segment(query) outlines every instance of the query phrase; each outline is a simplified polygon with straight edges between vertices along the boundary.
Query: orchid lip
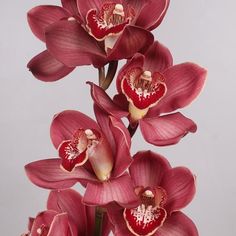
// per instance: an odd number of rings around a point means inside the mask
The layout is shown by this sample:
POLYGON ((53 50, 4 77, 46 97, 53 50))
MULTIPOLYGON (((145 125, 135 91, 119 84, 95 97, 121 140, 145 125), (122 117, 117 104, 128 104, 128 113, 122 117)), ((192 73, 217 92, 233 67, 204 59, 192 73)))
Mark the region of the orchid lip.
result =
POLYGON ((163 224, 167 216, 167 213, 163 206, 161 202, 156 201, 156 199, 162 199, 166 197, 165 192, 161 187, 155 188, 154 189, 150 188, 142 188, 138 187, 139 195, 141 200, 141 204, 137 207, 132 209, 124 209, 123 216, 127 226, 130 232, 137 236, 150 236, 154 234, 163 224))
MULTIPOLYGON (((102 41, 111 36, 119 36, 119 35, 123 30, 126 25, 129 24, 132 19, 132 17, 128 10, 124 8, 122 4, 108 3, 104 3, 99 11, 96 9, 91 9, 87 12, 86 19, 86 26, 90 35, 96 39, 98 41, 102 41)), ((115 43, 116 41, 119 38, 116 38, 115 43)))

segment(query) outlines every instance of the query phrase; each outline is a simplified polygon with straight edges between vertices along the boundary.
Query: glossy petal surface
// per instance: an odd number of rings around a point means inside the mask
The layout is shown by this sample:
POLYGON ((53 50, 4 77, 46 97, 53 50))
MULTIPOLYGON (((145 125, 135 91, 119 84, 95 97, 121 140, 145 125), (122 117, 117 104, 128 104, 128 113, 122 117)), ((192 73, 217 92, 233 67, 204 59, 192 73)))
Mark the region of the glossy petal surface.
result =
POLYGON ((142 132, 144 139, 148 142, 155 145, 160 146, 171 145, 179 142, 181 138, 185 136, 188 132, 196 132, 197 127, 195 123, 191 120, 187 118, 180 113, 173 113, 175 114, 171 114, 159 117, 151 118, 144 118, 144 119, 140 121, 140 128, 142 132))
POLYGON ((56 81, 64 77, 74 70, 74 67, 68 67, 63 64, 57 60, 46 50, 45 50, 31 59, 27 66, 32 73, 36 78, 45 82, 51 82, 56 81))

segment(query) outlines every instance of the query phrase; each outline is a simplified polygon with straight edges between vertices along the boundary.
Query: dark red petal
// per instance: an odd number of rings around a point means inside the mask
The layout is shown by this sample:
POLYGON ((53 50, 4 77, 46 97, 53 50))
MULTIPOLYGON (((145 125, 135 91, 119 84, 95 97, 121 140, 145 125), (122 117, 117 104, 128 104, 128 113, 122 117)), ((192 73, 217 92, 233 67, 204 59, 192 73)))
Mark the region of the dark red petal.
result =
POLYGON ((128 111, 129 104, 127 100, 127 99, 124 94, 120 93, 120 94, 115 95, 113 98, 114 103, 118 106, 124 111, 128 111))
POLYGON ((102 6, 104 1, 102 0, 85 0, 87 1, 81 0, 77 0, 77 5, 80 13, 83 18, 85 19, 87 14, 89 10, 94 9, 100 10, 102 6))
POLYGON ((130 174, 134 182, 135 186, 139 186, 148 187, 154 188, 160 185, 162 179, 165 172, 171 168, 171 167, 167 159, 160 155, 150 151, 143 151, 136 154, 135 154, 133 158, 134 160, 129 169, 130 170, 130 174))
POLYGON ((72 16, 75 16, 79 14, 77 6, 76 0, 61 0, 62 6, 70 12, 72 16))
POLYGON ((83 167, 79 167, 75 168, 75 170, 71 172, 67 172, 61 169, 60 166, 61 161, 58 157, 53 159, 49 159, 37 161, 30 163, 25 166, 25 170, 27 175, 31 182, 40 187, 48 189, 62 189, 69 188, 79 181, 83 179, 85 184, 88 181, 97 181, 96 177, 89 172, 84 168, 83 167))
POLYGON ((147 4, 145 5, 138 17, 136 24, 137 25, 148 30, 152 30, 159 26, 163 19, 165 15, 169 5, 170 0, 152 0, 147 4))
POLYGON ((74 190, 70 189, 65 189, 67 190, 53 191, 51 192, 48 198, 47 207, 48 209, 57 211, 57 212, 61 213, 66 212, 68 216, 70 221, 72 221, 77 227, 79 236, 80 235, 85 235, 86 233, 87 220, 86 217, 86 209, 85 205, 82 204, 82 197, 79 193, 74 190))
POLYGON ((88 83, 91 87, 91 95, 96 105, 100 107, 101 109, 105 111, 109 114, 115 117, 120 118, 124 117, 128 115, 128 111, 124 111, 112 101, 112 100, 106 93, 103 89, 93 83, 89 82, 88 83))
POLYGON ((70 67, 93 64, 95 66, 101 66, 106 64, 106 58, 105 53, 99 46, 96 40, 88 34, 85 30, 80 24, 75 21, 69 21, 65 20, 53 24, 46 28, 46 44, 49 51, 56 59, 60 61, 64 64, 70 67))
POLYGON ((192 200, 196 192, 195 179, 194 175, 192 174, 190 170, 184 167, 178 167, 170 170, 166 172, 162 180, 161 185, 166 191, 167 193, 167 201, 165 207, 165 208, 169 212, 176 211, 181 209, 188 205, 192 200))
POLYGON ((174 113, 172 114, 159 117, 147 118, 140 120, 140 128, 142 132, 144 139, 148 142, 154 145, 161 146, 171 145, 174 144, 178 143, 181 139, 183 137, 188 133, 191 132, 196 132, 197 127, 196 126, 196 125, 192 120, 187 118, 180 113, 174 113))
POLYGON ((144 70, 147 70, 153 72, 161 72, 168 68, 168 67, 172 66, 173 62, 173 59, 171 54, 168 48, 167 48, 163 45, 157 41, 153 43, 145 54, 145 57, 144 70))
POLYGON ((74 70, 74 67, 68 67, 63 64, 57 60, 46 50, 45 50, 30 60, 30 61, 27 66, 32 73, 36 78, 45 82, 49 82, 56 81, 64 77, 74 70))
POLYGON ((67 140, 71 140, 71 139, 73 135, 78 129, 82 129, 86 130, 87 129, 91 129, 100 130, 100 129, 96 122, 89 117, 79 111, 67 110, 55 115, 52 122, 50 130, 51 138, 55 148, 59 148, 58 147, 63 141, 67 140))
POLYGON ((181 212, 176 212, 172 214, 171 215, 171 216, 166 219, 168 220, 165 221, 163 226, 159 229, 155 235, 156 236, 197 236, 199 235, 196 227, 192 220, 186 216, 186 215, 181 212))
POLYGON ((150 32, 138 27, 129 25, 130 26, 126 26, 124 30, 118 39, 116 43, 113 48, 108 55, 108 59, 111 60, 117 60, 130 58, 137 52, 139 52, 144 53, 147 49, 153 42, 154 38, 152 34, 150 32))
POLYGON ((186 106, 189 104, 198 96, 202 89, 205 82, 206 76, 207 73, 205 69, 195 64, 191 63, 185 63, 176 65, 166 70, 163 74, 166 80, 165 81, 167 88, 167 92, 165 96, 156 107, 152 108, 153 112, 158 112, 167 113, 186 106))
POLYGON ((29 25, 32 31, 40 40, 45 41, 45 31, 46 27, 64 18, 68 18, 70 15, 66 10, 61 7, 57 6, 44 5, 42 6, 38 6, 33 8, 28 12, 27 17, 29 25))
POLYGON ((136 207, 139 203, 137 196, 134 192, 134 188, 133 184, 129 175, 125 174, 117 178, 111 179, 108 181, 106 181, 98 183, 88 183, 86 191, 83 200, 85 204, 92 205, 104 206, 110 203, 115 202, 124 207, 130 208, 132 207, 136 207))

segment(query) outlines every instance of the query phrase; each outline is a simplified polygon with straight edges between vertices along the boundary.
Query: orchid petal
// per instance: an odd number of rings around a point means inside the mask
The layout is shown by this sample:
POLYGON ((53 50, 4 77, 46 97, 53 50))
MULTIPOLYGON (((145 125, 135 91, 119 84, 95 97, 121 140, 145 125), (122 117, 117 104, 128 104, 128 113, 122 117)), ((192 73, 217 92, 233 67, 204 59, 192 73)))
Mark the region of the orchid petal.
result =
POLYGON ((170 212, 182 209, 183 208, 189 203, 190 203, 194 196, 196 191, 195 180, 195 176, 191 173, 189 169, 182 167, 177 167, 165 172, 163 178, 161 182, 161 186, 166 190, 168 196, 165 208, 170 212))
POLYGON ((29 25, 32 31, 40 40, 45 41, 45 31, 46 27, 64 18, 68 18, 70 15, 66 10, 61 7, 57 6, 45 5, 41 5, 43 6, 38 6, 31 9, 28 13, 27 17, 29 25))
POLYGON ((157 41, 153 43, 145 54, 145 60, 144 67, 144 71, 159 72, 161 72, 166 69, 173 64, 173 59, 171 54, 168 48, 167 48, 163 45, 157 41))
POLYGON ((140 120, 140 128, 142 132, 144 139, 149 143, 154 144, 152 145, 162 146, 171 145, 179 142, 181 138, 185 136, 188 132, 196 132, 197 127, 196 126, 196 125, 192 120, 187 118, 180 113, 176 113, 172 114, 166 115, 159 117, 149 118, 145 118, 142 120, 140 120))
POLYGON ((106 62, 105 56, 105 52, 101 49, 94 38, 90 36, 80 24, 75 21, 68 21, 64 20, 53 24, 46 28, 46 44, 49 51, 55 58, 63 63, 69 67, 72 67, 84 65, 88 65, 92 64, 98 66, 98 67, 104 65, 106 62))
POLYGON ((123 217, 123 213, 124 209, 115 210, 111 209, 113 210, 109 211, 108 210, 109 218, 114 227, 113 230, 112 230, 115 236, 133 236, 133 235, 129 230, 123 217))
POLYGON ((62 6, 66 9, 74 16, 75 16, 79 14, 77 6, 76 0, 61 0, 61 2, 62 6))
POLYGON ((84 168, 83 167, 79 167, 75 168, 72 172, 67 172, 63 170, 60 167, 61 161, 58 157, 53 159, 49 159, 37 161, 30 163, 25 166, 25 170, 27 175, 31 182, 40 187, 48 189, 63 189, 72 187, 75 184, 80 180, 83 180, 84 182, 91 181, 97 181, 96 177, 90 173, 84 168))
POLYGON ((135 186, 150 187, 155 187, 160 185, 162 179, 165 172, 171 168, 170 164, 169 163, 165 158, 160 155, 150 151, 141 151, 137 153, 136 153, 133 158, 134 160, 129 169, 130 170, 130 174, 134 183, 135 186))
POLYGON ((186 106, 192 102, 198 95, 202 89, 206 78, 206 70, 193 63, 184 63, 168 68, 163 74, 166 79, 165 81, 167 88, 167 92, 165 96, 156 107, 153 108, 154 112, 159 111, 163 113, 167 113, 186 106))
POLYGON ((54 116, 54 118, 52 122, 50 132, 52 141, 55 147, 58 148, 58 147, 63 141, 71 139, 73 134, 79 129, 91 129, 100 130, 96 122, 89 117, 82 113, 78 111, 68 110, 66 110, 54 116))
POLYGON ((55 191, 51 191, 51 192, 48 198, 47 207, 49 209, 54 210, 58 212, 65 212, 68 214, 69 220, 71 220, 77 227, 78 232, 77 235, 85 235, 87 226, 86 215, 86 209, 84 205, 82 203, 82 198, 80 194, 74 190, 70 189, 66 189, 66 190, 55 191))
POLYGON ((145 59, 144 55, 137 53, 121 68, 121 69, 118 74, 116 83, 118 92, 121 93, 122 91, 121 86, 121 82, 124 77, 130 69, 135 68, 143 68, 144 63, 144 59, 145 59))
POLYGON ((169 5, 170 0, 152 0, 147 4, 146 4, 140 13, 136 22, 136 25, 140 27, 144 28, 150 31, 154 29, 159 26, 163 19, 165 15, 169 5))
POLYGON ((66 235, 77 236, 74 234, 69 234, 69 224, 68 217, 66 213, 62 213, 55 216, 52 223, 49 231, 47 235, 49 236, 62 235, 66 235))
POLYGON ((41 228, 42 225, 46 225, 44 226, 48 227, 47 230, 48 230, 55 216, 57 215, 57 212, 51 210, 47 210, 47 211, 40 212, 36 217, 33 223, 31 230, 31 235, 34 236, 38 236, 38 234, 37 232, 39 228, 41 228))
POLYGON ((113 102, 118 106, 124 111, 128 111, 129 103, 127 99, 124 94, 121 93, 116 95, 113 97, 113 102))
POLYGON ((55 59, 47 50, 45 50, 30 60, 30 61, 27 66, 34 76, 38 79, 43 81, 48 82, 56 81, 64 77, 74 70, 74 67, 68 67, 63 64, 55 59))
POLYGON ((91 95, 96 105, 100 107, 101 109, 105 111, 109 114, 115 117, 120 118, 124 117, 128 115, 128 112, 122 111, 120 107, 118 107, 106 93, 103 89, 93 83, 89 82, 88 83, 91 87, 91 95))
POLYGON ((198 236, 198 232, 196 227, 192 220, 186 216, 186 215, 181 212, 176 212, 172 214, 171 215, 171 216, 167 218, 162 227, 159 228, 154 236, 198 236))
POLYGON ((130 177, 130 176, 126 174, 114 179, 109 179, 108 181, 96 183, 88 183, 85 194, 83 200, 84 203, 88 205, 93 205, 104 206, 110 203, 115 202, 124 207, 131 207, 129 208, 136 207, 139 203, 139 201, 134 191, 134 187, 130 177))
POLYGON ((80 13, 83 18, 85 19, 87 14, 89 10, 94 9, 100 10, 102 5, 104 1, 102 0, 85 0, 87 1, 81 0, 77 0, 77 5, 80 13))
POLYGON ((152 44, 154 39, 154 36, 148 31, 138 27, 129 25, 125 27, 125 28, 112 49, 109 53, 108 56, 108 60, 112 61, 113 60, 118 60, 126 58, 130 58, 137 52, 143 53, 147 50, 148 46, 152 44))
POLYGON ((116 177, 119 176, 128 168, 132 161, 130 154, 131 140, 130 135, 127 129, 122 122, 122 121, 114 117, 110 117, 110 128, 112 132, 116 144, 115 159, 114 168, 112 172, 112 176, 116 177))

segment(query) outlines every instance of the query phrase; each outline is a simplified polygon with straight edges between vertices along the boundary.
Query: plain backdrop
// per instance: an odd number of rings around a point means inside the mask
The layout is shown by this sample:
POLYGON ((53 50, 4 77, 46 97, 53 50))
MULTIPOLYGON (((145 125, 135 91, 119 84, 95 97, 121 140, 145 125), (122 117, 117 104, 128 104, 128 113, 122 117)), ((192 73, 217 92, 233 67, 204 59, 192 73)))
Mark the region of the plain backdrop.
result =
MULTIPOLYGON (((198 125, 198 132, 187 136, 176 146, 158 148, 145 143, 139 131, 134 135, 132 150, 133 154, 140 150, 149 149, 160 153, 168 158, 173 166, 185 165, 197 175, 197 193, 192 203, 184 210, 195 222, 201 236, 232 236, 236 235, 235 217, 236 213, 236 186, 235 182, 236 174, 235 140, 236 130, 236 113, 235 109, 236 89, 236 65, 235 61, 236 51, 236 1, 230 0, 172 0, 166 16, 161 26, 154 31, 156 39, 163 43, 171 50, 176 64, 188 61, 194 62, 208 69, 208 78, 204 90, 192 104, 182 111, 185 115, 193 119, 198 125)), ((93 117, 92 102, 89 93, 89 87, 85 83, 88 79, 97 83, 97 71, 92 67, 81 67, 77 69, 66 78, 55 83, 44 83, 35 79, 26 67, 27 62, 35 55, 44 49, 44 45, 31 33, 26 20, 26 14, 32 7, 42 4, 59 4, 59 1, 45 0, 1 1, 0 28, 0 106, 1 110, 0 123, 0 185, 1 189, 0 200, 0 235, 16 236, 26 231, 28 216, 35 216, 38 211, 44 210, 48 191, 34 186, 27 178, 24 172, 24 165, 32 161, 55 156, 57 152, 52 146, 49 135, 49 127, 54 114, 66 109, 77 109, 93 117)), ((112 96, 115 91, 114 85, 108 91, 112 96)))

